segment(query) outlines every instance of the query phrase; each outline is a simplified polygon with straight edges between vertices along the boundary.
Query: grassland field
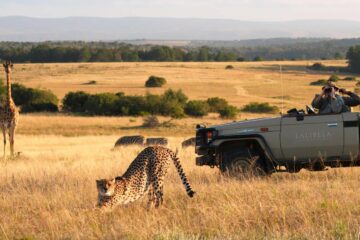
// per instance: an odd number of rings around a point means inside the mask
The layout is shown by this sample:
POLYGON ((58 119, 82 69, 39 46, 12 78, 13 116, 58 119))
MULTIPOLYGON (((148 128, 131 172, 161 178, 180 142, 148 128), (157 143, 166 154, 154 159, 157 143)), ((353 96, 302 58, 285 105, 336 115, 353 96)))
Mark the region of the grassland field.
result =
MULTIPOLYGON (((175 127, 150 129, 142 128, 142 118, 130 117, 89 117, 60 114, 21 114, 15 142, 16 151, 21 153, 18 157, 1 162, 0 185, 0 239, 360 239, 360 196, 359 192, 360 168, 333 169, 323 172, 311 172, 303 170, 299 174, 278 173, 266 178, 240 181, 224 177, 215 169, 195 166, 194 148, 180 149, 181 142, 194 134, 194 128, 197 123, 214 124, 226 122, 214 114, 201 118, 187 118, 173 121, 175 127), (116 208, 112 213, 102 213, 93 210, 97 197, 95 179, 119 176, 142 149, 138 146, 112 150, 114 143, 121 135, 142 134, 146 136, 163 136, 169 138, 169 149, 180 148, 179 157, 197 195, 193 200, 187 197, 174 167, 170 167, 170 171, 165 181, 165 203, 159 210, 146 211, 146 199, 127 206, 116 208)), ((293 107, 303 108, 320 89, 308 84, 313 81, 328 78, 329 73, 307 71, 306 67, 316 61, 293 61, 287 62, 233 63, 92 63, 52 64, 16 64, 12 79, 27 86, 51 89, 60 99, 69 91, 81 90, 92 92, 122 92, 130 94, 162 93, 166 88, 181 89, 191 99, 206 99, 210 97, 222 97, 238 107, 250 102, 268 102, 281 108, 281 97, 284 92, 285 109, 293 107), (164 89, 146 89, 143 84, 150 75, 158 75, 166 78, 168 83, 164 89), (233 65, 235 69, 225 71, 225 65, 233 65), (280 63, 283 67, 282 84, 279 69, 280 63), (97 81, 96 85, 83 84, 91 80, 97 81)), ((238 120, 275 115, 240 113, 238 120)), ((340 81, 338 85, 352 90, 356 82, 340 81)), ((346 61, 322 61, 326 65, 344 66, 346 61)), ((160 117, 160 121, 169 121, 167 117, 160 117)))

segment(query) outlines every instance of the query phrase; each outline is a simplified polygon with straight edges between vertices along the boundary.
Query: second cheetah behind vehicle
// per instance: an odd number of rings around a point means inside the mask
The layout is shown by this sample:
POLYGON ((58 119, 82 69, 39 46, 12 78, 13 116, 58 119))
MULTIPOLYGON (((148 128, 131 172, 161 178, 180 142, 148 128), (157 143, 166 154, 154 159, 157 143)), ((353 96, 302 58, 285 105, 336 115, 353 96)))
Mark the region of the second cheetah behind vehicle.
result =
POLYGON ((98 192, 98 206, 101 208, 111 209, 117 205, 130 203, 139 199, 147 193, 148 193, 149 199, 148 208, 154 203, 157 208, 163 201, 163 179, 166 174, 170 160, 172 160, 180 176, 182 182, 189 197, 193 197, 195 193, 192 189, 186 177, 182 167, 175 153, 169 149, 159 146, 154 147, 147 147, 139 154, 131 164, 123 176, 112 179, 101 179, 96 181, 98 192))

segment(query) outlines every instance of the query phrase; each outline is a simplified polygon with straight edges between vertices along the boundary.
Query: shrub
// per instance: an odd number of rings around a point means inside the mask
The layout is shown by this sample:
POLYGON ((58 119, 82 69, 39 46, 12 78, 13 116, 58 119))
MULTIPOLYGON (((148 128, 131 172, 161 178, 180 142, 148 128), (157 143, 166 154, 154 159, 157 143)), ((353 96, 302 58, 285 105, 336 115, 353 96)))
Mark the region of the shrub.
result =
POLYGON ((85 103, 84 107, 86 112, 90 114, 99 115, 114 115, 115 111, 115 103, 118 98, 115 94, 109 93, 102 93, 98 94, 90 95, 85 103))
POLYGON ((85 104, 90 96, 91 95, 82 91, 78 91, 76 92, 71 92, 67 93, 63 99, 63 108, 65 111, 76 112, 80 113, 81 112, 85 112, 85 104))
POLYGON ((150 116, 148 116, 143 119, 143 125, 141 126, 148 128, 155 128, 160 126, 161 125, 160 122, 156 116, 152 115, 150 116))
POLYGON ((198 117, 207 115, 209 111, 209 107, 206 101, 196 100, 192 100, 187 103, 185 107, 185 113, 191 116, 196 116, 198 117))
POLYGON ((334 82, 338 82, 340 79, 338 75, 331 75, 328 80, 329 81, 334 82))
POLYGON ((150 76, 148 80, 146 81, 145 86, 146 87, 150 88, 151 87, 162 87, 165 83, 166 85, 166 81, 165 78, 154 76, 150 76))
POLYGON ((145 115, 149 114, 149 112, 147 108, 147 105, 146 98, 142 96, 124 96, 122 97, 118 97, 116 101, 114 103, 113 114, 111 115, 127 115, 134 116, 145 115))
POLYGON ((246 112, 259 113, 275 113, 279 111, 278 107, 269 105, 268 103, 261 103, 253 102, 246 105, 242 108, 242 111, 246 112))
MULTIPOLYGON (((43 111, 54 112, 58 111, 58 100, 57 96, 52 93, 51 91, 47 90, 42 90, 38 89, 28 88, 21 84, 14 83, 11 90, 13 99, 16 105, 20 107, 21 112, 38 112, 43 111)), ((1 85, 0 89, 0 93, 3 97, 2 96, 2 101, 6 101, 6 93, 5 86, 1 85)))
POLYGON ((221 118, 233 119, 236 118, 237 115, 239 111, 235 106, 228 105, 230 106, 225 106, 224 108, 220 109, 219 109, 218 113, 220 114, 221 118))
POLYGON ((93 85, 97 84, 97 81, 93 80, 91 80, 86 83, 84 84, 89 85, 93 85))
POLYGON ((321 79, 322 80, 318 80, 310 83, 310 85, 315 86, 323 86, 327 84, 329 82, 327 80, 321 79))
POLYGON ((356 81, 357 80, 356 77, 346 77, 342 80, 347 81, 356 81))
POLYGON ((234 66, 230 65, 228 65, 224 68, 228 70, 234 69, 234 66))
POLYGON ((21 111, 24 112, 40 112, 44 111, 49 112, 56 112, 59 110, 58 107, 58 100, 57 96, 52 93, 51 91, 47 90, 33 89, 29 88, 30 93, 31 91, 31 96, 28 102, 22 105, 21 106, 21 111))
POLYGON ((262 57, 258 56, 255 56, 257 57, 254 57, 253 61, 257 62, 261 61, 265 61, 264 60, 262 57))
POLYGON ((170 116, 176 118, 181 118, 185 116, 184 108, 187 102, 188 98, 181 90, 175 91, 171 89, 169 89, 162 95, 161 100, 160 108, 159 112, 160 114, 170 116))
POLYGON ((326 66, 324 64, 320 63, 314 63, 312 66, 308 67, 309 69, 314 70, 320 71, 321 70, 326 70, 326 66))
POLYGON ((209 112, 217 112, 222 109, 223 109, 228 106, 228 102, 224 99, 223 98, 213 97, 215 98, 211 98, 207 99, 207 102, 209 106, 209 112))

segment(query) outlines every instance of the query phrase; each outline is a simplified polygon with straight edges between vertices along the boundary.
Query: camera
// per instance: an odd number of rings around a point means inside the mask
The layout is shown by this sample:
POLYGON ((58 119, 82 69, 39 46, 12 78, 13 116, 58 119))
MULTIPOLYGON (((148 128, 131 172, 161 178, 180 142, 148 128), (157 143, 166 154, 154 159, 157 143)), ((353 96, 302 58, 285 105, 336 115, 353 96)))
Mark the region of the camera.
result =
POLYGON ((338 87, 334 86, 326 86, 323 88, 325 93, 331 93, 333 88, 335 91, 339 91, 340 89, 338 87))
POLYGON ((331 93, 332 91, 332 87, 325 87, 324 89, 324 93, 331 93))

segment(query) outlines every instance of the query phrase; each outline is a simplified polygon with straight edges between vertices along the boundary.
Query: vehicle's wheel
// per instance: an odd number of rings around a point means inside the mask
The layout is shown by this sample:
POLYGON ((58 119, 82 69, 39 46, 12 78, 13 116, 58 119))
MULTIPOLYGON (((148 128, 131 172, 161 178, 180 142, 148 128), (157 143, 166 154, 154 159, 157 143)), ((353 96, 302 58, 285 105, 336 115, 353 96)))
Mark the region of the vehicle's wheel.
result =
POLYGON ((258 156, 252 158, 240 157, 229 158, 221 164, 220 169, 224 174, 224 175, 232 177, 241 178, 247 178, 258 177, 267 175, 264 165, 263 165, 258 156))

